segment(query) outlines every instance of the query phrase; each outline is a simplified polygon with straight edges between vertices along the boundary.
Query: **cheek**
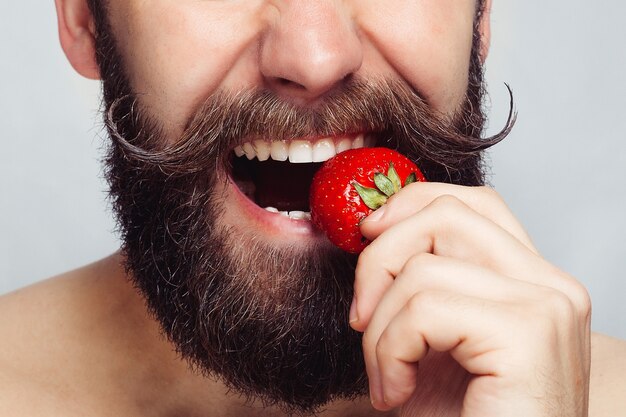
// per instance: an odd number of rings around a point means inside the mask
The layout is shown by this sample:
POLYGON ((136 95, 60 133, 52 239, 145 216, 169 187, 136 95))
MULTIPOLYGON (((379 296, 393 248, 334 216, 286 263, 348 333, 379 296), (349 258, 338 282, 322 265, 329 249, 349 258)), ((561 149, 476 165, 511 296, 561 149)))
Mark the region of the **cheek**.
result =
POLYGON ((396 72, 424 96, 432 106, 445 113, 451 113, 457 108, 464 96, 468 83, 468 73, 472 44, 473 25, 476 5, 475 0, 395 0, 384 3, 384 13, 380 13, 381 1, 365 0, 359 17, 365 34, 396 72))
POLYGON ((117 16, 112 19, 116 38, 123 40, 119 45, 133 89, 139 96, 142 103, 153 116, 163 121, 166 131, 181 132, 187 118, 225 78, 253 48, 259 32, 262 0, 221 1, 161 0, 146 1, 132 0, 122 5, 117 16))

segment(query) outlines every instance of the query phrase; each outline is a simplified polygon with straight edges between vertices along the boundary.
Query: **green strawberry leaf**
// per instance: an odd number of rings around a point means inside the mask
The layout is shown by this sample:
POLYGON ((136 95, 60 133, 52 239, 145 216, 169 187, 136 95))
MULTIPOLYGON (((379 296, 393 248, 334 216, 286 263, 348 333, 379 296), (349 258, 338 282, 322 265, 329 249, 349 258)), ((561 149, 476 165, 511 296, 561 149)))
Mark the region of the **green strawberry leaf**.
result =
POLYGON ((383 192, 388 197, 395 194, 394 185, 391 179, 381 173, 375 173, 374 178, 374 182, 379 190, 383 192))
POLYGON ((406 179, 404 185, 405 187, 410 184, 416 182, 417 182, 417 180, 415 172, 412 172, 406 179))
POLYGON ((401 188, 401 180, 394 167, 393 163, 390 163, 387 175, 393 185, 393 193, 394 193, 398 192, 401 188))
POLYGON ((375 189, 363 186, 357 182, 353 180, 352 184, 355 188, 357 192, 367 207, 373 210, 380 208, 387 200, 387 196, 379 191, 375 189))

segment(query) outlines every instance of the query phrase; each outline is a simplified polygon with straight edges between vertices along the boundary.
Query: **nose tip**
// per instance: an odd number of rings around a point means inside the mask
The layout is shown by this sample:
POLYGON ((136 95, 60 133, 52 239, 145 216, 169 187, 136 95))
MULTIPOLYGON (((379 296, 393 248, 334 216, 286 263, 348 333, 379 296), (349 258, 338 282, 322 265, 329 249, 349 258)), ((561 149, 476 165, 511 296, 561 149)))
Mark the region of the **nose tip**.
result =
POLYGON ((300 98, 311 99, 318 97, 350 78, 362 66, 363 54, 361 43, 349 17, 334 2, 315 0, 286 1, 279 11, 280 15, 271 26, 264 38, 261 46, 260 69, 267 85, 280 93, 300 98))

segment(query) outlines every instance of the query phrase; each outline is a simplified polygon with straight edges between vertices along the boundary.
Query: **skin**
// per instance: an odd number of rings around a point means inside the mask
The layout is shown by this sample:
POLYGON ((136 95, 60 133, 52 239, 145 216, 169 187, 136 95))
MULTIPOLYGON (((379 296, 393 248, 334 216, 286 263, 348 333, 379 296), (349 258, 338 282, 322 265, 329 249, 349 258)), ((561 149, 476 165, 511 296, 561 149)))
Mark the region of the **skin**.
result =
MULTIPOLYGON (((351 327, 363 333, 371 399, 334 403, 321 415, 486 416, 614 416, 626 408, 626 401, 620 392, 626 381, 626 344, 590 332, 590 302, 586 290, 573 278, 543 260, 520 225, 494 190, 437 184, 414 184, 403 190, 362 224, 362 234, 375 241, 361 254, 355 278, 355 299, 351 313, 351 327)), ((459 105, 466 87, 475 2, 468 0, 401 0, 382 3, 371 0, 227 1, 111 0, 111 21, 135 89, 153 116, 162 121, 171 138, 181 133, 186 118, 212 91, 266 86, 285 99, 308 107, 343 83, 347 75, 398 78, 420 92, 434 108, 450 115, 459 105)), ((147 314, 142 300, 129 283, 118 253, 99 262, 0 298, 1 332, 4 347, 0 355, 0 414, 32 416, 117 415, 191 416, 282 415, 278 411, 227 393, 220 381, 194 375, 161 336, 156 322, 147 314)), ((94 56, 93 24, 85 0, 56 0, 61 43, 70 62, 83 77, 99 78, 94 56)), ((305 244, 322 237, 306 229, 284 227, 279 236, 249 216, 227 189, 225 221, 256 228, 274 242, 305 244)), ((483 60, 487 54, 489 23, 487 12, 481 22, 483 60)))

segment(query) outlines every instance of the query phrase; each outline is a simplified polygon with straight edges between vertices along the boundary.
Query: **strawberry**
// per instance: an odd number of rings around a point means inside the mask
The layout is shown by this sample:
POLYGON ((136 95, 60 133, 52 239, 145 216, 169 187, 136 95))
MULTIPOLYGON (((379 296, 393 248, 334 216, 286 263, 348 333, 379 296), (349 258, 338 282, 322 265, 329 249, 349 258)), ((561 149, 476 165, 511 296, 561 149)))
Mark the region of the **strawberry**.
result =
POLYGON ((416 181, 426 181, 422 173, 412 161, 396 151, 386 148, 360 148, 343 152, 326 161, 315 174, 310 191, 310 208, 313 223, 327 235, 330 241, 340 248, 351 253, 359 253, 370 243, 360 234, 359 225, 362 220, 386 202, 389 197, 400 190, 404 186, 416 181))

